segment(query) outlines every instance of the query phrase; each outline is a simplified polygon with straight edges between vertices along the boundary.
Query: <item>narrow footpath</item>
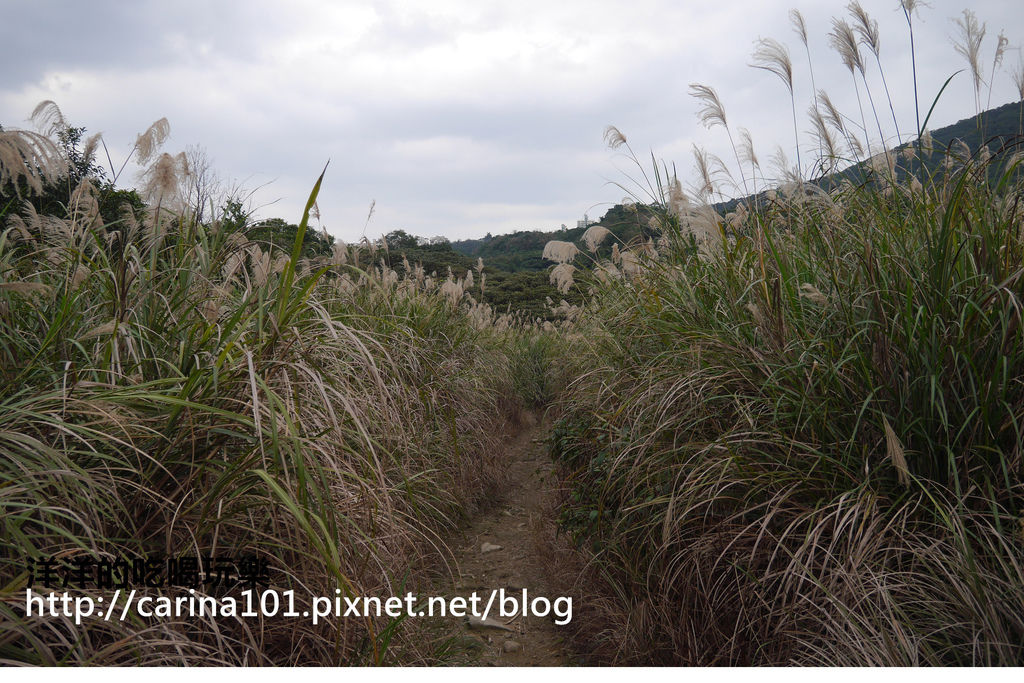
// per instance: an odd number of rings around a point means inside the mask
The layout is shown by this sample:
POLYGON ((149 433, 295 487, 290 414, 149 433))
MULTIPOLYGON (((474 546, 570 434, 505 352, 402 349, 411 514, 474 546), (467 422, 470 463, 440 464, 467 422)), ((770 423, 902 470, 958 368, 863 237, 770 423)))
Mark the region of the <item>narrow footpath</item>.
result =
MULTIPOLYGON (((451 568, 455 581, 448 574, 437 583, 441 594, 469 598, 474 592, 481 597, 481 613, 491 592, 501 590, 521 603, 524 588, 531 603, 536 598, 544 598, 554 607, 547 617, 522 615, 522 605, 516 618, 502 618, 498 613, 497 597, 487 622, 481 623, 476 619, 448 619, 445 625, 457 653, 450 664, 477 666, 563 666, 576 664, 566 643, 570 630, 554 622, 564 620, 567 605, 565 599, 556 604, 559 595, 550 588, 545 568, 551 566, 556 526, 557 479, 542 439, 547 432, 536 415, 526 414, 522 428, 508 443, 506 451, 509 462, 509 482, 500 499, 492 506, 471 520, 461 533, 450 540, 455 563, 451 568)), ((572 604, 573 616, 578 605, 572 604)))

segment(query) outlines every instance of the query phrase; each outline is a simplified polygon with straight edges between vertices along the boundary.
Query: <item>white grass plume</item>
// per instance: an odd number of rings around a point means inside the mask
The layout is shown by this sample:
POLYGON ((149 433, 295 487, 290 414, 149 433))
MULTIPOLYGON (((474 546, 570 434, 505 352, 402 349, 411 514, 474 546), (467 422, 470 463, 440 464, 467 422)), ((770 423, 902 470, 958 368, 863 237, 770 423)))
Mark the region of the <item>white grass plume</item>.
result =
POLYGON ((883 414, 883 429, 885 436, 886 448, 887 456, 892 463, 897 472, 898 480, 904 486, 910 486, 909 468, 905 456, 905 450, 900 440, 883 414))
POLYGON ((997 46, 994 54, 993 65, 993 71, 1001 65, 1006 49, 1009 43, 1004 31, 1000 31, 997 40, 997 46))
POLYGON ((464 290, 461 284, 450 279, 442 283, 439 292, 443 295, 453 304, 458 304, 464 296, 464 290))
POLYGON ((627 144, 627 140, 625 135, 621 133, 619 129, 613 125, 609 125, 605 128, 604 135, 604 139, 609 148, 614 149, 627 144))
MULTIPOLYGON (((717 125, 721 125, 726 130, 738 167, 740 171, 745 193, 749 194, 749 190, 746 185, 746 179, 742 172, 742 163, 740 153, 734 140, 728 124, 724 108, 716 91, 710 86, 691 82, 689 94, 699 100, 701 104, 698 114, 701 121, 706 128, 710 129, 717 125)), ((722 164, 726 174, 732 176, 722 164)))
POLYGON ((748 129, 740 127, 739 130, 739 136, 740 140, 738 145, 738 149, 742 160, 750 164, 752 168, 760 168, 760 163, 755 150, 751 134, 748 129))
POLYGON ((348 260, 348 246, 344 243, 339 241, 332 245, 332 253, 330 263, 333 265, 345 265, 348 260))
POLYGON ((19 180, 23 180, 32 192, 42 192, 44 183, 52 182, 66 172, 66 163, 60 151, 49 137, 33 131, 12 129, 0 131, 0 184, 10 183, 15 187, 16 193, 20 191, 19 180))
POLYGON ((547 243, 544 248, 542 254, 543 259, 554 261, 560 264, 567 263, 575 259, 579 251, 574 243, 556 240, 552 240, 547 243))
POLYGON ((814 107, 818 107, 817 89, 814 72, 813 61, 810 51, 806 24, 803 16, 798 9, 791 9, 789 14, 791 23, 794 31, 800 39, 804 47, 808 65, 808 69, 811 80, 811 89, 814 96, 814 107))
POLYGON ((138 136, 135 145, 135 150, 137 155, 136 162, 142 165, 146 165, 170 135, 170 126, 167 118, 161 118, 153 123, 147 130, 138 136))
POLYGON ((844 65, 853 74, 855 70, 859 71, 863 74, 865 70, 864 60, 858 45, 858 40, 854 29, 845 20, 833 18, 833 28, 829 35, 829 42, 839 55, 844 65))
POLYGON ((960 31, 959 39, 954 39, 953 44, 957 53, 964 57, 968 64, 970 69, 975 90, 976 104, 976 112, 980 112, 980 90, 983 83, 982 72, 980 60, 980 47, 987 29, 984 23, 979 24, 976 16, 970 9, 963 9, 963 18, 952 19, 960 31))
POLYGON ((986 109, 991 107, 991 100, 992 88, 995 78, 995 73, 1003 61, 1005 51, 1009 44, 1008 39, 1003 31, 1000 31, 997 38, 997 43, 993 59, 991 72, 988 86, 988 100, 986 105, 986 109))
POLYGON ((1017 89, 1019 99, 1024 100, 1024 63, 1018 61, 1018 63, 1011 73, 1014 84, 1017 89))
POLYGON ((589 251, 596 252, 600 245, 611 232, 607 228, 596 224, 589 227, 583 234, 582 239, 589 251))
POLYGON ((151 201, 171 206, 171 200, 177 197, 180 183, 188 176, 188 163, 184 152, 174 155, 163 153, 141 174, 142 187, 140 188, 143 195, 151 201))
POLYGON ((49 137, 55 137, 66 130, 69 126, 63 114, 58 106, 52 100, 43 100, 36 106, 31 115, 30 118, 40 132, 49 137))
POLYGON ((728 128, 725 111, 716 91, 710 86, 691 82, 689 94, 699 100, 701 104, 698 115, 705 128, 712 129, 716 124, 728 128))
POLYGON ((789 50, 781 43, 771 38, 762 38, 757 41, 753 55, 754 63, 754 68, 762 69, 774 74, 780 78, 792 95, 793 89, 793 70, 789 50))
POLYGON ((639 257, 635 253, 629 250, 625 250, 620 253, 620 266, 623 274, 630 276, 634 276, 640 273, 639 257))
POLYGON ((668 199, 667 203, 669 210, 673 215, 679 216, 689 209, 690 201, 683 188, 677 176, 673 178, 669 185, 668 199))
POLYGON ((797 174, 792 166, 788 157, 781 145, 776 145, 775 150, 769 158, 769 162, 772 169, 778 178, 781 184, 788 184, 798 181, 797 174))
MULTIPOLYGON (((847 68, 854 80, 855 91, 861 116, 862 127, 867 145, 870 149, 870 142, 867 130, 866 119, 856 80, 856 72, 860 72, 866 87, 866 72, 864 60, 859 48, 856 34, 852 27, 845 20, 833 18, 833 28, 829 35, 829 42, 839 55, 843 63, 847 68)), ((882 136, 881 142, 884 146, 884 136, 882 136)))
POLYGON ((692 147, 699 184, 696 188, 696 195, 703 199, 708 199, 716 192, 716 186, 711 168, 710 154, 705 149, 695 144, 692 147))
POLYGON ((894 107, 880 59, 880 35, 878 22, 870 17, 857 0, 853 0, 847 7, 855 21, 855 30, 860 37, 861 43, 865 45, 874 56, 887 98, 898 140, 901 140, 898 123, 894 107))
POLYGON ((846 135, 846 126, 842 114, 832 101, 826 91, 819 91, 818 98, 824 110, 823 115, 824 119, 838 131, 846 135))
POLYGON ((620 278, 621 274, 612 262, 602 261, 595 266, 594 273, 598 280, 604 283, 620 278))
POLYGON ((828 300, 827 296, 811 283, 802 283, 799 288, 799 296, 819 306, 823 307, 828 305, 828 300))
POLYGON ((800 157, 799 136, 797 128, 796 111, 793 82, 793 70, 789 50, 785 45, 771 38, 762 38, 757 41, 753 57, 754 61, 752 67, 765 70, 778 76, 786 86, 790 96, 793 123, 794 141, 797 160, 798 176, 801 165, 800 157))
POLYGON ((811 106, 809 109, 809 113, 814 129, 815 136, 818 140, 824 156, 822 160, 824 173, 834 171, 840 157, 837 143, 830 130, 821 112, 817 107, 811 106))
POLYGON ((566 262, 562 262, 555 266, 552 270, 549 276, 549 281, 558 288, 559 292, 563 293, 567 293, 574 283, 573 275, 575 270, 574 266, 566 262))
POLYGON ((901 6, 908 16, 918 11, 922 7, 930 5, 922 0, 900 0, 901 6))
POLYGON ((808 45, 808 36, 806 24, 803 16, 798 9, 790 9, 789 15, 794 31, 798 36, 803 44, 806 46, 808 45))
POLYGON ((880 35, 878 22, 870 17, 866 11, 857 0, 855 0, 848 5, 848 9, 855 20, 855 24, 854 29, 860 37, 861 43, 867 46, 872 53, 878 56, 880 52, 880 35))
POLYGON ((76 231, 87 230, 103 223, 99 208, 99 192, 89 178, 83 178, 71 195, 68 207, 69 220, 76 231))

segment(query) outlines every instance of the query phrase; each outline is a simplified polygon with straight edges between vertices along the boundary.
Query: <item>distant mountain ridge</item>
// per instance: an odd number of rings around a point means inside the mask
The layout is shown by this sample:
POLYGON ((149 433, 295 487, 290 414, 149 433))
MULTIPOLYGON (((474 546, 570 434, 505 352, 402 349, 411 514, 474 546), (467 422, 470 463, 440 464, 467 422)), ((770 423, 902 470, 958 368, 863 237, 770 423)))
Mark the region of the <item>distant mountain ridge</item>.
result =
MULTIPOLYGON (((551 239, 581 244, 585 228, 576 227, 556 230, 521 230, 506 234, 425 245, 403 231, 397 231, 389 236, 394 242, 384 257, 391 267, 402 268, 403 257, 410 263, 421 263, 428 272, 444 278, 450 270, 458 278, 476 266, 478 258, 483 260, 486 285, 482 293, 478 283, 472 295, 500 309, 518 310, 532 318, 550 318, 551 312, 547 300, 558 301, 564 297, 571 303, 579 303, 583 295, 576 288, 562 295, 549 280, 548 272, 553 264, 541 258, 544 247, 551 239)), ((926 174, 940 173, 944 149, 955 149, 961 140, 975 152, 985 143, 996 156, 1000 148, 1012 146, 1021 141, 1023 101, 1003 105, 931 132, 934 154, 924 162, 926 174)), ((601 258, 609 258, 612 241, 624 243, 658 236, 648 221, 655 213, 649 205, 627 203, 611 206, 597 224, 611 231, 616 240, 607 239, 597 254, 601 258)), ((810 181, 829 189, 846 180, 857 183, 870 181, 871 171, 864 162, 810 181)), ((742 201, 754 206, 762 201, 764 192, 715 204, 712 208, 724 215, 742 201)), ((895 149, 901 166, 897 172, 903 178, 907 172, 920 173, 920 162, 905 160, 900 152, 914 143, 906 143, 895 149)))
MULTIPOLYGON (((996 161, 1016 149, 1024 140, 1024 100, 1002 105, 961 120, 953 124, 929 131, 933 153, 924 155, 923 159, 907 159, 903 157, 903 151, 916 146, 916 139, 901 144, 890 151, 895 153, 897 164, 896 175, 898 181, 904 181, 909 173, 921 177, 939 178, 945 171, 942 167, 946 150, 957 153, 961 142, 973 153, 986 146, 996 161)), ((873 172, 868 161, 861 161, 845 168, 808 181, 826 189, 831 189, 843 181, 864 182, 872 177, 873 172)), ((739 202, 755 205, 764 192, 754 195, 737 198, 714 204, 714 208, 721 213, 733 210, 739 202)), ((990 180, 994 180, 1000 169, 998 163, 993 163, 988 170, 990 180)))
MULTIPOLYGON (((486 263, 500 269, 512 272, 546 270, 552 263, 542 258, 543 246, 552 240, 579 242, 587 229, 581 227, 550 231, 521 231, 478 239, 460 240, 452 243, 452 249, 472 258, 482 257, 486 263)), ((619 204, 610 208, 600 220, 595 223, 609 229, 621 242, 627 242, 639 236, 648 237, 651 232, 647 225, 647 219, 652 213, 650 209, 642 205, 627 205, 619 204)))
MULTIPOLYGON (((553 231, 527 230, 476 239, 457 240, 450 244, 453 250, 473 259, 480 257, 489 265, 506 272, 539 271, 547 269, 552 264, 541 258, 544 245, 551 240, 579 242, 586 229, 579 227, 553 231)), ((941 163, 942 151, 953 148, 958 140, 963 142, 974 152, 984 145, 988 145, 992 153, 1020 141, 1024 128, 1024 100, 1005 104, 946 126, 931 131, 932 145, 936 152, 930 160, 925 160, 925 169, 933 174, 941 163)), ((639 236, 648 237, 647 217, 652 214, 647 206, 617 204, 609 209, 598 223, 612 231, 619 240, 626 242, 639 236)), ((845 178, 855 180, 868 176, 864 162, 827 175, 812 181, 826 187, 832 186, 845 178)), ((731 210, 741 201, 752 202, 756 197, 748 196, 717 203, 712 206, 721 213, 731 210)), ((897 152, 914 145, 913 141, 896 147, 897 152)))

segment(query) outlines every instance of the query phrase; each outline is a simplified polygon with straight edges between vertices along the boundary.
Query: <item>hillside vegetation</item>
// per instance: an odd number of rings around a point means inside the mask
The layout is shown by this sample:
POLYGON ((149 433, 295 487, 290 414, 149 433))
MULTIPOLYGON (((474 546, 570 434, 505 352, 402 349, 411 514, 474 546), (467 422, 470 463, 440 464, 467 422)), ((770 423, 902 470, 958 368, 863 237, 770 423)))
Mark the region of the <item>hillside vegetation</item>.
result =
MULTIPOLYGON (((530 334, 512 335, 512 321, 481 305, 463 306, 463 284, 377 267, 369 249, 334 245, 326 255, 306 255, 309 213, 322 183, 318 179, 288 249, 259 242, 232 208, 204 220, 188 199, 189 172, 179 157, 157 153, 168 126, 159 122, 142 135, 133 154, 161 176, 141 208, 132 201, 104 215, 104 187, 84 176, 58 213, 40 214, 32 204, 8 204, 0 245, 0 608, 2 660, 21 664, 337 664, 433 661, 434 650, 397 632, 398 622, 386 619, 340 620, 214 618, 152 619, 132 613, 124 620, 25 617, 25 589, 41 586, 41 567, 71 568, 141 558, 192 562, 192 571, 209 577, 213 560, 248 557, 267 566, 270 586, 295 592, 295 611, 309 610, 312 595, 391 595, 421 561, 437 552, 437 538, 492 493, 502 474, 495 447, 524 398, 518 399, 514 359, 530 334)), ((67 187, 68 161, 49 135, 9 129, 0 133, 3 165, 5 188, 14 194, 67 187)), ((112 598, 91 572, 72 584, 76 595, 112 598)), ((40 112, 66 126, 56 104, 43 103, 40 112)), ((222 595, 237 583, 212 588, 202 581, 199 594, 222 595)), ((153 595, 172 594, 166 582, 153 595)))
MULTIPOLYGON (((601 626, 584 633, 592 649, 617 662, 718 665, 1021 665, 1024 661, 1024 350, 1024 251, 1020 127, 986 150, 987 132, 966 133, 977 117, 956 127, 969 142, 941 145, 925 136, 895 153, 869 149, 863 130, 837 116, 820 129, 827 156, 809 163, 826 168, 840 156, 861 160, 870 175, 822 184, 803 181, 798 168, 749 203, 739 201, 723 215, 705 202, 721 190, 709 174, 699 180, 695 197, 663 166, 648 171, 662 232, 656 249, 632 250, 632 269, 605 262, 589 308, 579 317, 567 353, 577 362, 577 377, 561 397, 551 446, 572 487, 561 517, 586 561, 601 626), (898 171, 912 164, 924 172, 914 175, 898 171)), ((728 130, 726 115, 715 90, 694 84, 707 124, 728 130)), ((754 54, 784 80, 793 78, 787 52, 764 40, 754 54)), ((639 164, 622 132, 610 127, 607 140, 639 164)), ((851 48, 864 51, 873 24, 865 18, 851 48)), ((752 163, 730 182, 757 184, 760 170, 752 163)), ((996 122, 1022 106, 1015 102, 980 120, 996 122)))

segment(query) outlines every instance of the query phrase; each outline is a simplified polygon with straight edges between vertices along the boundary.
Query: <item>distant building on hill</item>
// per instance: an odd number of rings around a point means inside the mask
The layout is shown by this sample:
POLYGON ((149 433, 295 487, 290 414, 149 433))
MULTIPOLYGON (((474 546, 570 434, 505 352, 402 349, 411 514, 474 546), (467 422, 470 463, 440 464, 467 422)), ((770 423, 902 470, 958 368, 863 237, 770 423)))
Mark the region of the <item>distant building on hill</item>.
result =
POLYGON ((591 221, 585 213, 583 219, 577 221, 577 228, 585 229, 599 221, 591 221))

